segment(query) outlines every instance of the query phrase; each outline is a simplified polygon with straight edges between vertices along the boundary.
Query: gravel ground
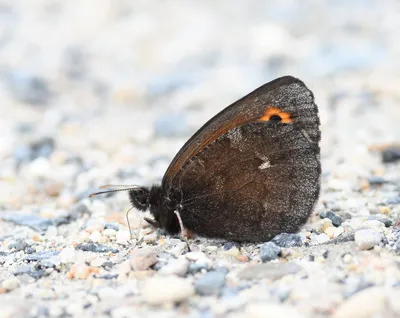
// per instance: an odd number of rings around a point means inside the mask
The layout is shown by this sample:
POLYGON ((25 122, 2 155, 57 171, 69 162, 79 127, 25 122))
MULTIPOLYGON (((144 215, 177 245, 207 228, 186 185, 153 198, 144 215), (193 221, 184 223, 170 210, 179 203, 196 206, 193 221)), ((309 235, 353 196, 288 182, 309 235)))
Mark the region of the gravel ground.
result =
MULTIPOLYGON (((255 317, 400 317, 400 127, 400 48, 398 38, 400 6, 399 1, 242 1, 141 1, 113 0, 55 1, 0 1, 0 267, 0 317, 255 317), (246 244, 197 238, 190 240, 192 252, 187 253, 185 243, 177 237, 170 237, 143 224, 144 241, 135 247, 129 243, 129 233, 124 217, 129 205, 126 194, 88 199, 88 195, 99 185, 108 183, 149 185, 160 180, 171 159, 190 135, 215 113, 263 83, 287 74, 301 78, 314 91, 321 115, 323 172, 321 198, 308 222, 298 234, 283 234, 264 244, 246 244)), ((140 217, 138 212, 132 211, 130 217, 136 241, 140 217)))

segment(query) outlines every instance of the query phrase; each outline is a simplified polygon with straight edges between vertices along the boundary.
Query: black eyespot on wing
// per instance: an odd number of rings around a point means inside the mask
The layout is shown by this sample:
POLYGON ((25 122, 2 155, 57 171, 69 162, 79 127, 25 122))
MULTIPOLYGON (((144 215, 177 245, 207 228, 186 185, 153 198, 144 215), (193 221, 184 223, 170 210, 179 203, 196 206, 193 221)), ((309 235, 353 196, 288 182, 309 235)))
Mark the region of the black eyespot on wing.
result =
POLYGON ((275 121, 279 122, 283 119, 278 115, 272 115, 269 120, 271 121, 275 121))

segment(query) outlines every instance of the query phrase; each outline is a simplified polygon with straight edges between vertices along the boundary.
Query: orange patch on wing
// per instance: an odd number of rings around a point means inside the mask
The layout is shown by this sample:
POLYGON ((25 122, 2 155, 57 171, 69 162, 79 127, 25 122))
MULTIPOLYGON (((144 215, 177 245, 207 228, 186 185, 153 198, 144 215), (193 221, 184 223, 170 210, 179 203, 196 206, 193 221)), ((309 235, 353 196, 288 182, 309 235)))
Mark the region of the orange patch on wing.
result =
POLYGON ((291 117, 290 113, 285 112, 278 108, 274 107, 270 107, 265 111, 263 116, 259 118, 259 121, 268 121, 270 120, 272 116, 278 116, 281 118, 281 122, 284 123, 292 123, 293 121, 291 118, 291 117))

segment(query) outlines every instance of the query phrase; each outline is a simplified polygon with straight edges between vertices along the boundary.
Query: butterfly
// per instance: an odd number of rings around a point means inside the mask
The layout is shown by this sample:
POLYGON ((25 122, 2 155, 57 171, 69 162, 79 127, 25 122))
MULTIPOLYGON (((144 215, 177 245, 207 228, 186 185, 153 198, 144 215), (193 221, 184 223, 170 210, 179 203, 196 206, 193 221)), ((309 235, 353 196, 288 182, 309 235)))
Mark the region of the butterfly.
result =
POLYGON ((203 237, 218 238, 241 242, 259 242, 268 241, 278 234, 296 232, 307 221, 319 197, 321 171, 319 142, 321 137, 319 117, 313 94, 302 81, 291 76, 284 76, 263 85, 224 109, 203 125, 184 145, 173 159, 164 176, 160 185, 150 187, 140 186, 132 186, 122 189, 116 188, 96 194, 127 190, 133 207, 141 211, 149 211, 153 218, 145 218, 153 227, 163 229, 170 234, 176 234, 185 230, 203 237))

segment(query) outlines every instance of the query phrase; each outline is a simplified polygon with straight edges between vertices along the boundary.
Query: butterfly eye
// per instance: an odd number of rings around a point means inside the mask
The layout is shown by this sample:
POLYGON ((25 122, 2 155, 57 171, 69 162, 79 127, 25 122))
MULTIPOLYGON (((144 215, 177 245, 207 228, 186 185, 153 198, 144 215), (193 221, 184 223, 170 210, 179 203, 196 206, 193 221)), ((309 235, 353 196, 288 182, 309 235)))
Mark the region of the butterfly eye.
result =
POLYGON ((135 193, 135 197, 138 203, 143 204, 141 205, 146 205, 147 203, 148 198, 147 195, 144 191, 140 189, 141 190, 136 191, 135 193))

